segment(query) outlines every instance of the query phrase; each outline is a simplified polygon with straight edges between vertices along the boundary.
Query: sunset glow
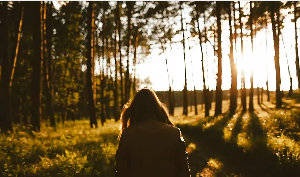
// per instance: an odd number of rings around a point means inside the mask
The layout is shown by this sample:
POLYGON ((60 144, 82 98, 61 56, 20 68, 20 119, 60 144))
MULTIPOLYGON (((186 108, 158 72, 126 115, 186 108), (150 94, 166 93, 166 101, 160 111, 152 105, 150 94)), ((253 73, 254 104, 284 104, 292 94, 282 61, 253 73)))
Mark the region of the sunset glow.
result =
MULTIPOLYGON (((274 53, 273 39, 271 25, 270 23, 267 30, 265 29, 258 31, 254 40, 254 47, 252 55, 250 37, 243 37, 244 49, 244 53, 243 55, 244 61, 242 66, 241 60, 242 56, 241 51, 241 39, 237 37, 237 48, 234 53, 234 57, 237 62, 238 82, 238 90, 241 86, 241 71, 244 70, 246 84, 246 88, 250 88, 250 77, 253 68, 254 89, 258 86, 266 88, 267 74, 268 72, 269 84, 269 90, 274 91, 275 89, 275 76, 274 53)), ((165 62, 165 58, 167 57, 170 64, 169 69, 173 75, 174 83, 174 90, 182 90, 184 86, 184 65, 182 44, 178 43, 179 44, 173 44, 172 51, 168 51, 158 56, 160 52, 158 48, 153 48, 152 53, 148 58, 148 63, 141 64, 138 68, 141 78, 145 78, 149 76, 155 90, 168 90, 168 81, 165 62)), ((290 86, 288 69, 287 63, 289 63, 291 73, 293 80, 293 89, 297 89, 297 81, 295 64, 294 39, 294 24, 290 21, 293 17, 290 15, 286 15, 284 22, 284 27, 281 31, 282 35, 280 38, 280 56, 281 78, 281 89, 288 90, 290 86), (284 41, 284 45, 283 47, 282 36, 284 41)), ((196 89, 203 89, 202 79, 201 58, 201 52, 198 37, 192 39, 191 46, 192 48, 190 52, 188 46, 186 46, 186 58, 188 87, 189 91, 193 89, 192 71, 194 75, 196 89), (193 63, 193 68, 191 65, 191 59, 193 63)), ((222 62, 223 64, 222 89, 230 89, 231 83, 231 79, 229 55, 230 44, 229 39, 229 28, 228 21, 222 20, 222 62)), ((208 70, 209 76, 208 81, 210 90, 216 88, 217 59, 213 54, 213 49, 210 43, 207 43, 204 47, 204 56, 205 70, 208 70), (207 56, 206 53, 206 45, 207 47, 207 56), (209 67, 207 64, 209 61, 209 67)), ((178 41, 182 40, 182 35, 177 35, 172 41, 178 41)), ((188 44, 189 32, 185 34, 186 38, 186 45, 188 44)), ((186 16, 187 21, 189 21, 191 17, 186 16)), ((287 14, 287 10, 280 12, 287 14)), ((243 30, 250 34, 250 30, 243 30)), ((241 2, 241 5, 245 4, 247 2, 241 2)), ((213 42, 213 38, 209 40, 213 42)), ((200 25, 202 25, 200 20, 200 25)))

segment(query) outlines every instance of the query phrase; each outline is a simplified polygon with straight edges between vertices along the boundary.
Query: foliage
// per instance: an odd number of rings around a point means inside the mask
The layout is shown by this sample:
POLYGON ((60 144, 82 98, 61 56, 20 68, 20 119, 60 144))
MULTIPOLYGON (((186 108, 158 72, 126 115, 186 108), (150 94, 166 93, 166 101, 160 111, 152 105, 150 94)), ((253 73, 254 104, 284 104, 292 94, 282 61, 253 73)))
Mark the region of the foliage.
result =
POLYGON ((88 121, 83 120, 75 123, 71 122, 67 122, 64 127, 60 127, 58 131, 54 131, 51 129, 44 126, 42 132, 37 133, 31 132, 21 127, 15 128, 15 133, 8 135, 1 135, 0 148, 0 166, 1 176, 63 176, 67 177, 76 176, 114 176, 114 167, 115 163, 114 156, 117 146, 118 124, 112 121, 108 121, 105 126, 98 129, 90 129, 88 121))

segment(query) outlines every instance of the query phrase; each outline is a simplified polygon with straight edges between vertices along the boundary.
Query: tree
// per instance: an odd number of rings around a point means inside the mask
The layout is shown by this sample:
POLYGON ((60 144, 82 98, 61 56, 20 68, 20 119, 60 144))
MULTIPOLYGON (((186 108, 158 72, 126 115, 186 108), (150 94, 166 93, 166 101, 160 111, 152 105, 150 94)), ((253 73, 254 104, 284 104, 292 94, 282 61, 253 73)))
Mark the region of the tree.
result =
MULTIPOLYGON (((107 83, 107 78, 104 74, 105 66, 104 66, 105 57, 105 53, 106 29, 106 25, 107 27, 106 20, 106 14, 107 6, 106 2, 102 2, 103 9, 102 20, 103 25, 102 30, 102 67, 100 72, 101 92, 100 90, 101 106, 101 116, 100 114, 101 120, 101 124, 103 125, 106 120, 105 102, 105 95, 104 90, 107 83)), ((100 58, 99 60, 99 66, 100 64, 100 58)), ((107 65, 106 67, 108 67, 107 65)))
MULTIPOLYGON (((242 86, 241 91, 241 101, 243 109, 242 111, 245 112, 247 111, 246 98, 246 93, 245 82, 244 69, 242 69, 241 88, 242 86)), ((239 19, 240 27, 241 33, 240 31, 241 37, 240 35, 241 45, 241 54, 242 52, 241 60, 241 64, 243 68, 244 59, 243 44, 243 24, 241 19, 242 17, 242 9, 240 3, 240 1, 238 1, 239 9, 239 19)))
POLYGON ((47 41, 46 45, 47 49, 47 67, 48 65, 47 72, 47 80, 48 84, 47 85, 49 88, 47 93, 48 109, 48 113, 50 120, 50 126, 52 127, 56 127, 56 124, 53 111, 53 100, 52 87, 53 83, 52 76, 52 32, 53 34, 52 26, 52 22, 53 16, 52 18, 53 10, 53 5, 51 1, 49 4, 49 8, 47 8, 48 12, 47 10, 46 27, 46 36, 45 36, 47 41))
MULTIPOLYGON (((250 1, 250 20, 249 18, 250 26, 250 32, 251 42, 252 58, 252 63, 253 61, 253 47, 254 49, 253 42, 253 10, 252 5, 253 5, 252 3, 254 2, 250 1)), ((253 85, 253 68, 251 68, 251 75, 250 79, 251 85, 250 92, 249 109, 249 111, 254 111, 253 102, 253 96, 254 92, 253 85)), ((257 89, 259 89, 258 87, 257 85, 257 89)))
POLYGON ((132 20, 132 10, 135 4, 135 2, 133 1, 126 1, 127 13, 127 23, 128 21, 127 28, 127 63, 126 67, 125 84, 125 101, 127 102, 130 96, 131 82, 129 76, 129 63, 131 42, 131 38, 132 20))
POLYGON ((196 2, 196 12, 197 24, 197 28, 199 35, 198 33, 200 47, 202 60, 201 59, 202 72, 203 90, 203 97, 205 108, 205 117, 209 116, 209 107, 210 109, 208 95, 208 90, 205 77, 204 59, 204 55, 202 43, 202 35, 200 29, 200 25, 199 21, 200 15, 200 8, 201 6, 200 2, 196 2))
POLYGON ((184 73, 185 73, 185 77, 183 93, 183 115, 187 116, 188 112, 188 100, 187 83, 186 67, 185 50, 185 38, 183 24, 183 10, 182 12, 183 6, 183 2, 180 2, 181 18, 181 29, 183 37, 183 55, 185 68, 184 73))
MULTIPOLYGON (((232 23, 231 6, 233 6, 233 10, 235 11, 234 4, 234 2, 233 2, 228 3, 229 24, 230 44, 230 57, 231 75, 231 81, 230 98, 230 115, 234 115, 237 107, 237 76, 236 63, 234 62, 233 47, 234 46, 233 41, 232 27, 232 23)), ((234 16, 234 24, 235 22, 235 14, 234 16)))
POLYGON ((298 43, 298 36, 297 34, 298 30, 297 25, 297 21, 299 17, 297 14, 298 14, 297 8, 296 4, 297 6, 297 1, 293 1, 294 11, 294 22, 295 38, 294 36, 295 40, 295 55, 296 59, 295 60, 296 70, 298 81, 298 87, 300 90, 300 76, 299 61, 298 43))
POLYGON ((119 59, 120 67, 119 65, 120 75, 120 87, 121 91, 120 94, 121 92, 120 98, 121 96, 121 109, 124 104, 125 104, 124 99, 124 95, 123 91, 124 93, 123 84, 123 73, 122 56, 122 52, 121 47, 122 49, 121 33, 121 14, 120 12, 122 8, 122 6, 121 2, 117 1, 117 18, 118 26, 119 42, 118 46, 119 50, 119 59))
POLYGON ((280 12, 279 14, 280 6, 280 2, 272 2, 270 8, 270 14, 272 25, 272 30, 274 45, 275 56, 274 58, 276 74, 276 108, 281 108, 282 104, 280 87, 281 81, 280 71, 279 54, 279 40, 280 28, 279 24, 280 12), (277 18, 275 20, 275 13, 277 18), (277 24, 277 28, 276 30, 276 26, 277 24))
POLYGON ((93 52, 93 43, 94 23, 94 2, 90 1, 88 7, 88 22, 87 26, 88 30, 87 39, 87 70, 86 77, 87 81, 86 88, 88 92, 88 103, 90 118, 90 125, 92 129, 95 126, 97 129, 97 122, 95 108, 94 102, 92 84, 93 86, 92 79, 92 63, 94 59, 93 52))
MULTIPOLYGON (((119 104, 118 87, 118 68, 117 55, 119 49, 120 51, 120 46, 118 46, 118 40, 117 38, 119 31, 118 31, 120 23, 119 20, 119 8, 118 3, 115 10, 115 50, 114 54, 115 66, 115 73, 114 96, 114 107, 115 117, 115 121, 118 121, 119 119, 119 104)), ((121 76, 121 73, 120 74, 121 76)))
POLYGON ((282 41, 285 52, 287 64, 288 74, 289 72, 290 87, 288 96, 291 97, 293 93, 293 89, 292 88, 293 82, 292 75, 290 70, 289 61, 289 57, 288 57, 285 45, 284 40, 282 33, 279 34, 282 38, 281 42, 282 41))
POLYGON ((222 54, 221 37, 221 31, 222 33, 221 24, 221 18, 222 2, 217 1, 216 4, 216 8, 217 26, 218 44, 218 68, 217 79, 216 96, 215 117, 216 116, 218 116, 220 114, 222 114, 222 54))
POLYGON ((10 85, 9 83, 10 87, 11 88, 12 83, 14 75, 14 73, 16 66, 19 50, 20 41, 21 37, 22 27, 23 22, 24 10, 24 6, 22 2, 21 3, 21 15, 19 23, 18 32, 17 39, 17 43, 16 47, 15 52, 13 63, 12 72, 11 70, 10 85))
POLYGON ((9 58, 10 60, 9 53, 9 31, 8 24, 9 26, 8 13, 8 2, 2 2, 2 6, 0 6, 2 13, 1 17, 0 15, 2 29, 1 36, 2 40, 0 48, 1 53, 2 63, 0 89, 0 127, 2 132, 12 131, 12 125, 10 111, 10 83, 9 58))
MULTIPOLYGON (((267 72, 267 78, 266 85, 267 89, 266 87, 267 91, 267 100, 269 103, 270 99, 269 84, 269 76, 268 63, 268 59, 267 61, 267 70, 266 68, 267 72)), ((265 43, 266 41, 266 54, 268 51, 268 42, 267 37, 265 43)), ((267 27, 268 21, 267 22, 267 17, 264 18, 266 27, 267 27)), ((266 38, 268 34, 268 31, 266 28, 266 38)))
POLYGON ((140 24, 139 22, 137 28, 136 26, 134 41, 134 50, 133 65, 134 68, 132 69, 134 70, 133 73, 134 75, 132 87, 133 93, 134 96, 136 92, 137 92, 136 83, 136 73, 137 57, 137 50, 139 42, 139 34, 140 36, 139 32, 140 24))
POLYGON ((45 90, 46 99, 46 103, 47 107, 46 106, 47 115, 49 118, 50 122, 50 126, 55 127, 55 122, 52 105, 52 97, 51 93, 52 89, 51 84, 51 61, 52 57, 51 50, 51 36, 52 32, 51 29, 49 31, 48 28, 51 28, 52 4, 51 2, 47 13, 47 3, 43 3, 42 6, 43 10, 42 19, 43 20, 42 25, 42 33, 43 31, 42 38, 42 44, 43 52, 42 50, 43 59, 42 64, 43 62, 43 83, 45 90), (45 20, 48 19, 47 21, 45 20))
POLYGON ((32 85, 31 106, 31 121, 32 127, 34 131, 40 131, 40 106, 41 78, 41 70, 42 54, 41 47, 42 43, 41 34, 41 2, 32 2, 31 7, 32 16, 33 24, 33 33, 34 55, 34 61, 32 67, 32 85))

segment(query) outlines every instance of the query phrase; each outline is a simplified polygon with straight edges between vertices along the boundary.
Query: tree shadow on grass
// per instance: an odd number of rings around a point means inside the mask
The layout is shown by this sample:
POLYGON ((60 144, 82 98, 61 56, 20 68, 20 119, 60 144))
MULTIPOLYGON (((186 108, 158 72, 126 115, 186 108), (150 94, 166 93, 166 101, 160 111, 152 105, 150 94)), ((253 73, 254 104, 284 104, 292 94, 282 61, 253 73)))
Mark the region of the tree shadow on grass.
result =
MULTIPOLYGON (((264 132, 258 117, 255 113, 249 113, 249 123, 245 131, 252 145, 250 149, 246 151, 244 147, 240 147, 235 143, 225 141, 222 132, 219 131, 221 127, 225 127, 227 122, 232 118, 230 117, 225 117, 207 130, 203 131, 200 126, 197 126, 192 128, 187 126, 183 127, 178 126, 182 129, 183 135, 196 144, 203 153, 200 165, 196 168, 193 169, 193 174, 200 171, 205 167, 204 162, 211 158, 217 159, 223 163, 222 172, 226 174, 231 174, 233 173, 241 175, 245 177, 256 176, 260 177, 271 176, 300 176, 298 165, 287 164, 285 165, 280 165, 278 158, 272 150, 268 146, 266 132, 264 132)), ((234 132, 233 136, 237 137, 238 133, 241 132, 242 120, 237 120, 237 123, 233 130, 234 132)), ((198 160, 194 160, 189 163, 194 163, 198 160)), ((241 119, 242 115, 239 115, 238 119, 241 119)))
POLYGON ((258 117, 254 112, 250 112, 249 115, 250 121, 249 119, 249 124, 245 130, 248 138, 248 140, 251 145, 250 150, 246 152, 245 153, 249 165, 249 169, 256 175, 254 176, 277 176, 280 172, 280 170, 276 167, 279 163, 277 156, 272 152, 270 148, 267 147, 267 136, 261 125, 261 123, 258 117))
POLYGON ((271 108, 268 108, 264 103, 260 103, 262 104, 259 104, 260 108, 264 111, 268 113, 269 113, 269 112, 271 108))
POLYGON ((229 142, 235 143, 235 145, 237 141, 237 137, 240 132, 241 132, 242 128, 242 120, 245 113, 241 112, 243 113, 239 114, 239 116, 238 116, 233 129, 232 128, 232 132, 229 142))

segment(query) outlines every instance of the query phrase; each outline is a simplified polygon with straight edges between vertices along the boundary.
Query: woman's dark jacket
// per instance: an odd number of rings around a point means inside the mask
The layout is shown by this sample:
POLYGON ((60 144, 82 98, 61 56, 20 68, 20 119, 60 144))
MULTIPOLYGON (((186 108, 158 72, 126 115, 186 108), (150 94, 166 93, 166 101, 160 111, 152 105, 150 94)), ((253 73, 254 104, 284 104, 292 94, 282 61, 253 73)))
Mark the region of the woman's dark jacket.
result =
POLYGON ((179 129, 173 126, 168 125, 155 120, 148 120, 128 128, 123 131, 116 154, 117 177, 190 177, 190 173, 185 142, 179 129))

